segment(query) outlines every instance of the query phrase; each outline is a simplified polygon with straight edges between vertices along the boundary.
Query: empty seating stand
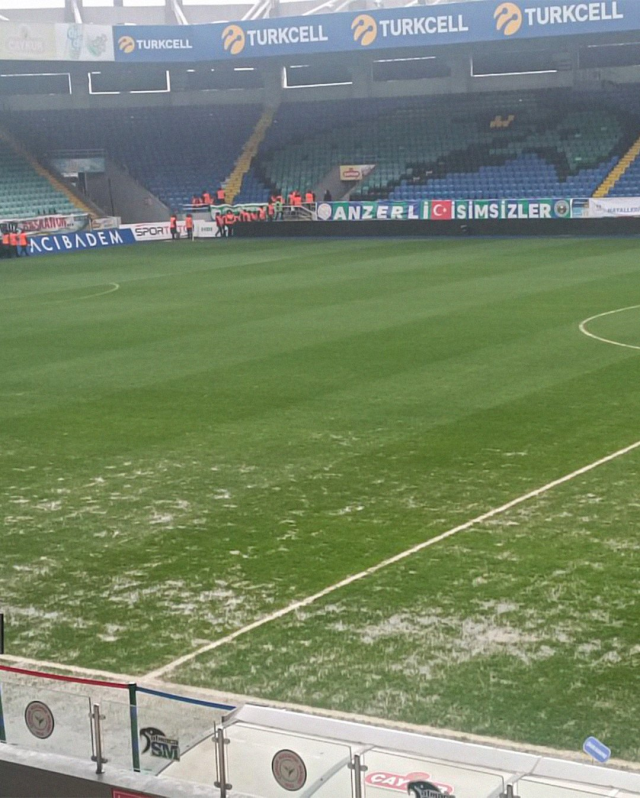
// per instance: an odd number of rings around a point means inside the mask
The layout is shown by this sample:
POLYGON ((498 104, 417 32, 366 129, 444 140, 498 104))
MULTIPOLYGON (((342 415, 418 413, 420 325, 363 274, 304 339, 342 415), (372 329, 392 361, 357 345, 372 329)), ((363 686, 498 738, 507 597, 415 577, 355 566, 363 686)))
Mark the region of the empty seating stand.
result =
MULTIPOLYGON (((241 196, 244 200, 265 198, 271 191, 314 188, 333 167, 342 164, 376 164, 376 168, 357 188, 351 199, 380 199, 477 198, 590 196, 637 135, 639 123, 614 96, 605 98, 561 90, 556 91, 492 93, 448 97, 293 104, 282 106, 243 184, 241 196)), ((640 164, 636 176, 640 185, 640 164)))
POLYGON ((77 207, 43 175, 39 174, 29 162, 18 154, 6 143, 0 140, 0 219, 13 219, 24 218, 53 212, 66 214, 79 211, 77 207))
POLYGON ((41 157, 57 149, 73 150, 103 149, 109 157, 127 169, 129 173, 170 208, 177 208, 189 202, 194 193, 215 189, 228 177, 246 141, 250 136, 261 113, 260 106, 240 105, 199 107, 77 110, 72 111, 16 112, 3 119, 5 124, 41 157))

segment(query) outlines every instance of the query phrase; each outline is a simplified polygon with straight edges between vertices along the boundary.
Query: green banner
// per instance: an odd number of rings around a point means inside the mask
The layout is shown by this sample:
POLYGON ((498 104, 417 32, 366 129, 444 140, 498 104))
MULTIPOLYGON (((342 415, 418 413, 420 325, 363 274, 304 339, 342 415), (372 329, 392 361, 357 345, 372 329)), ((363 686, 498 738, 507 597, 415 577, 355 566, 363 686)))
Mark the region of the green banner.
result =
POLYGON ((317 203, 317 217, 319 221, 413 220, 451 221, 552 219, 571 218, 572 201, 568 199, 514 199, 486 200, 446 200, 436 200, 349 202, 317 203))
POLYGON ((460 221, 481 220, 521 220, 571 218, 571 199, 524 199, 522 200, 458 200, 454 202, 455 210, 453 218, 460 221))

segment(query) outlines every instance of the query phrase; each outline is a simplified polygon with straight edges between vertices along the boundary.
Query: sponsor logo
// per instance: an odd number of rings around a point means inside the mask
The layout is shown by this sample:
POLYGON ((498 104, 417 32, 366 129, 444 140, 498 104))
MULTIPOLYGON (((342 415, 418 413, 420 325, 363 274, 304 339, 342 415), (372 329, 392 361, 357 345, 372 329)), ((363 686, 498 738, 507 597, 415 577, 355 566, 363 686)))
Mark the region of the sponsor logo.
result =
POLYGON ((351 25, 354 42, 359 43, 361 46, 366 47, 372 44, 376 40, 378 32, 378 27, 374 18, 367 14, 359 14, 353 21, 351 25))
POLYGON ((288 791, 298 791, 305 785, 307 778, 307 768, 301 756, 292 750, 284 749, 277 752, 272 761, 272 772, 275 779, 279 786, 288 791))
POLYGON ((177 761, 180 759, 179 740, 167 737, 163 731, 158 728, 152 727, 147 727, 140 730, 140 735, 145 741, 145 748, 140 752, 143 754, 149 752, 151 756, 177 761))
POLYGON ((383 38, 421 36, 437 34, 468 32, 470 28, 465 25, 463 14, 455 15, 445 15, 422 17, 411 17, 395 19, 384 19, 379 22, 383 38))
POLYGON ((569 200, 557 200, 554 205, 554 213, 556 217, 561 218, 567 218, 570 216, 571 208, 569 200))
POLYGON ((92 232, 36 236, 29 239, 30 255, 42 255, 52 253, 88 249, 134 243, 135 239, 130 230, 117 229, 92 232))
POLYGON ((320 203, 317 207, 316 213, 319 220, 325 221, 330 220, 332 215, 332 208, 330 204, 326 203, 320 203))
POLYGON ((624 19, 624 14, 619 11, 617 0, 602 0, 598 2, 571 3, 529 8, 525 8, 528 27, 561 24, 570 24, 596 22, 604 22, 624 19))
POLYGON ((519 6, 512 2, 502 2, 496 9, 494 13, 494 18, 496 21, 496 28, 506 36, 511 36, 517 33, 522 26, 523 20, 523 15, 519 6))
POLYGON ((587 218, 589 215, 589 207, 590 203, 589 199, 573 199, 571 202, 571 212, 572 218, 587 218))
POLYGON ((169 234, 169 225, 168 223, 161 225, 149 225, 145 226, 139 225, 134 227, 133 229, 135 237, 155 237, 169 234))
POLYGON ((497 30, 507 37, 513 36, 519 32, 524 24, 529 28, 553 25, 571 25, 594 22, 605 22, 624 19, 624 15, 619 9, 617 0, 596 0, 595 2, 569 3, 521 8, 518 4, 511 2, 501 2, 497 7, 494 13, 497 30))
POLYGON ((303 25, 299 26, 292 26, 274 27, 258 29, 248 29, 246 32, 251 47, 257 46, 259 47, 277 45, 287 45, 305 43, 324 42, 329 40, 325 34, 322 25, 303 25))
POLYGON ((31 56, 44 55, 47 50, 47 42, 41 37, 33 36, 31 29, 26 25, 21 25, 18 31, 18 35, 14 36, 9 36, 6 41, 6 47, 12 54, 17 55, 31 56))
POLYGON ((451 220, 453 217, 453 200, 431 200, 430 218, 434 220, 451 220))
POLYGON ((383 771, 374 771, 366 775, 365 784, 370 786, 398 792, 419 798, 435 798, 435 796, 448 796, 454 798, 454 789, 452 785, 433 781, 433 777, 429 773, 419 772, 414 772, 404 775, 396 773, 383 771))
POLYGON ((134 39, 130 36, 121 36, 118 41, 118 49, 123 53, 129 55, 133 53, 137 50, 180 50, 184 49, 189 50, 193 49, 193 45, 189 39, 134 39))
POLYGON ((126 54, 130 54, 134 52, 136 48, 136 43, 134 39, 130 36, 121 36, 118 41, 118 47, 120 51, 126 54))
POLYGON ((246 38, 243 30, 239 25, 231 24, 224 28, 222 33, 223 49, 233 55, 238 55, 244 50, 246 42, 246 38))
POLYGON ((34 737, 44 740, 51 736, 54 730, 55 724, 53 715, 49 707, 41 701, 33 701, 27 705, 25 712, 25 722, 28 729, 34 737))

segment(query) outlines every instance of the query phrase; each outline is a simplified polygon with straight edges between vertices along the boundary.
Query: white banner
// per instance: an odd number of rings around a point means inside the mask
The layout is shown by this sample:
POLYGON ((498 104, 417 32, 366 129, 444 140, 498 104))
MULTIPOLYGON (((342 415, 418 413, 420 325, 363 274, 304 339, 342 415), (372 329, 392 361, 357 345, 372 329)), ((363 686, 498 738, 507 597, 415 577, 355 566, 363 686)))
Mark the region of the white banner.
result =
POLYGON ((0 26, 0 60, 82 61, 114 61, 113 35, 111 26, 107 25, 24 23, 17 23, 2 22, 0 26))
POLYGON ((110 216, 108 217, 95 218, 91 220, 91 229, 96 230, 115 229, 121 227, 121 218, 110 216))
POLYGON ((375 167, 375 164, 360 164, 358 165, 342 165, 339 167, 340 171, 340 180, 344 182, 357 182, 362 180, 372 172, 375 167))
POLYGON ((56 56, 58 60, 107 61, 114 61, 114 49, 112 27, 108 25, 76 24, 56 24, 56 56))
POLYGON ((8 225, 17 228, 31 235, 38 235, 73 232, 78 232, 89 228, 90 219, 88 215, 84 214, 73 214, 69 215, 51 215, 28 218, 22 218, 4 219, 0 220, 0 225, 4 226, 8 225))
POLYGON ((604 218, 633 217, 640 216, 640 198, 636 197, 630 198, 619 197, 621 198, 591 198, 589 201, 589 218, 604 218))
POLYGON ((194 225, 194 234, 196 238, 210 238, 219 237, 219 232, 216 224, 215 223, 198 220, 195 220, 194 225))
MULTIPOLYGON (((123 228, 132 230, 134 236, 137 241, 158 241, 171 239, 171 233, 168 220, 167 222, 154 222, 122 225, 123 228)), ((178 229, 181 238, 185 238, 186 234, 185 223, 179 220, 178 225, 178 229)))

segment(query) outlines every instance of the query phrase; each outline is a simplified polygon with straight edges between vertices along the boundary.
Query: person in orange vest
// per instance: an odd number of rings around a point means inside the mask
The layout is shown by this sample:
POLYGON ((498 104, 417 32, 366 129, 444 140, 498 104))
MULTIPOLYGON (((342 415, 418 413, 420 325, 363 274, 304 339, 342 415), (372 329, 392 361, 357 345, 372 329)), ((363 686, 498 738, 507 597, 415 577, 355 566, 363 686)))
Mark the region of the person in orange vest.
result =
POLYGON ((26 232, 22 229, 18 234, 18 245, 19 247, 18 254, 26 258, 29 254, 28 238, 26 232))
POLYGON ((295 190, 292 190, 289 194, 287 198, 287 203, 290 207, 295 205, 296 194, 295 190))
POLYGON ((9 234, 11 254, 11 257, 18 256, 18 242, 19 240, 17 232, 13 231, 9 234))
POLYGON ((188 240, 193 240, 194 223, 192 213, 187 213, 185 220, 185 227, 188 240))
POLYGON ((178 220, 175 212, 171 214, 169 225, 172 240, 178 240, 180 236, 178 229, 178 220))
POLYGON ((310 208, 315 202, 315 194, 311 191, 307 191, 305 195, 305 204, 310 208))
POLYGON ((236 216, 234 212, 230 210, 225 216, 225 224, 227 232, 227 237, 233 237, 234 225, 236 224, 237 220, 236 216))
POLYGON ((216 195, 216 204, 224 204, 226 200, 226 193, 224 188, 220 187, 217 192, 216 195))
POLYGON ((208 190, 204 190, 206 191, 203 191, 202 196, 203 204, 209 206, 212 204, 212 197, 208 190))
POLYGON ((266 221, 267 219, 267 210, 268 209, 263 206, 259 209, 258 213, 258 217, 260 221, 266 221))
POLYGON ((216 214, 215 221, 218 229, 218 233, 219 237, 226 237, 226 233, 225 214, 221 213, 216 214))

